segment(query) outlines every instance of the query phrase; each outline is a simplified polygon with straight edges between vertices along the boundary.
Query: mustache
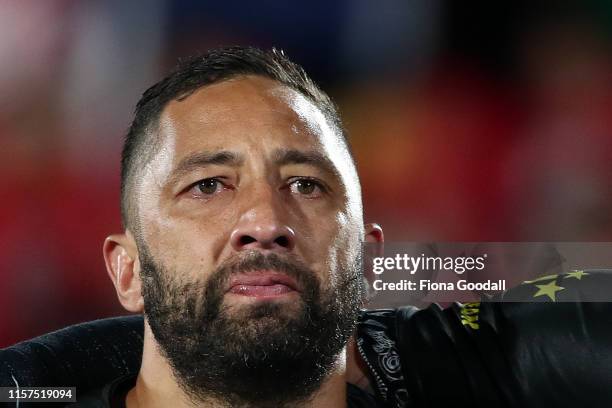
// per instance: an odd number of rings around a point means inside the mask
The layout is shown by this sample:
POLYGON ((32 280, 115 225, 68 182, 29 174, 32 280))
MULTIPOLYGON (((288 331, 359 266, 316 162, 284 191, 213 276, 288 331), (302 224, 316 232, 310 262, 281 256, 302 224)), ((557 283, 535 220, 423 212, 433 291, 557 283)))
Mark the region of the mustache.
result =
POLYGON ((149 312, 163 312, 163 293, 181 293, 179 297, 164 300, 179 305, 185 314, 195 316, 206 317, 209 321, 213 321, 220 311, 224 295, 233 276, 237 274, 245 274, 259 270, 271 270, 285 274, 294 279, 301 290, 302 300, 307 304, 321 298, 321 295, 337 297, 342 297, 345 292, 352 292, 355 286, 359 287, 358 291, 360 295, 364 295, 363 277, 361 271, 358 267, 362 263, 356 262, 354 268, 350 268, 339 275, 339 279, 333 288, 324 288, 320 278, 311 268, 295 257, 251 250, 227 259, 219 265, 205 281, 199 280, 191 282, 183 281, 177 276, 156 263, 153 258, 143 251, 141 258, 143 285, 146 307, 149 312))
POLYGON ((257 251, 251 251, 240 255, 225 262, 213 273, 211 280, 215 282, 215 287, 227 287, 232 276, 239 274, 247 274, 250 272, 261 270, 270 270, 282 273, 294 279, 298 284, 302 288, 315 284, 318 288, 320 283, 318 277, 314 271, 302 262, 296 259, 281 256, 275 253, 264 253, 257 251))
MULTIPOLYGON (((281 256, 275 253, 264 253, 254 250, 231 259, 223 263, 213 274, 209 281, 207 286, 209 290, 217 292, 222 288, 226 288, 232 276, 238 274, 245 274, 259 270, 271 270, 283 273, 296 280, 299 287, 306 290, 305 295, 310 297, 318 295, 322 289, 320 279, 312 269, 299 260, 291 257, 281 256)), ((346 275, 341 276, 335 290, 342 291, 348 287, 355 284, 355 281, 362 279, 363 277, 358 268, 351 268, 346 275)))

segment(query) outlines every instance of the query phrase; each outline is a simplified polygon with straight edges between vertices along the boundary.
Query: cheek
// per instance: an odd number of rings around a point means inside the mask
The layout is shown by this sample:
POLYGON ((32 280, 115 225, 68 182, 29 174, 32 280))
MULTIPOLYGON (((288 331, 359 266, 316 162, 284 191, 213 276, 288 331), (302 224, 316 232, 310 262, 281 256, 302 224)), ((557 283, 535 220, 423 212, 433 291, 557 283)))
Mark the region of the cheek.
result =
POLYGON ((323 252, 326 254, 324 267, 328 272, 323 279, 328 281, 328 285, 337 285, 342 278, 341 274, 346 274, 353 265, 354 260, 358 256, 361 249, 360 229, 358 221, 344 213, 339 213, 336 217, 333 223, 329 223, 334 227, 329 229, 329 238, 323 252))
POLYGON ((169 268, 177 273, 197 279, 204 278, 211 274, 217 264, 228 241, 231 229, 232 214, 222 213, 211 216, 204 216, 200 214, 188 213, 172 217, 164 216, 149 225, 147 229, 147 241, 156 258, 162 260, 169 268))

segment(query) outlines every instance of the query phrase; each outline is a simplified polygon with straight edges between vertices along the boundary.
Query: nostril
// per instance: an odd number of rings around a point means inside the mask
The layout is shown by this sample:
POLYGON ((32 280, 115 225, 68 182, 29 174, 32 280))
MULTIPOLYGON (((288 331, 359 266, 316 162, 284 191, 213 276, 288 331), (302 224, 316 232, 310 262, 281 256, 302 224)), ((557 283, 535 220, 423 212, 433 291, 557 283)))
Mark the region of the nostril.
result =
POLYGON ((240 239, 239 241, 241 246, 244 246, 257 241, 256 240, 256 239, 252 237, 247 235, 243 235, 240 239))
POLYGON ((289 239, 285 236, 281 236, 275 239, 275 243, 278 245, 286 248, 289 247, 289 239))
POLYGON ((294 234, 293 230, 287 227, 281 227, 273 225, 272 227, 267 226, 261 227, 248 227, 238 228, 233 231, 230 236, 230 240, 232 247, 236 250, 242 250, 258 248, 269 250, 292 250, 294 246, 294 234))

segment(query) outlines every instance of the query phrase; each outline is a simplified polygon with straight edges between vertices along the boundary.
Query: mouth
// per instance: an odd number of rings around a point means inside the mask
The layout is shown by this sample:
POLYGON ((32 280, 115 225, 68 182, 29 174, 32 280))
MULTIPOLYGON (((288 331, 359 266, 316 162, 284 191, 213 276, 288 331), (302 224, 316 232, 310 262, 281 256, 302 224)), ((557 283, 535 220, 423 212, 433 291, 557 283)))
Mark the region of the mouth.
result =
POLYGON ((258 298, 274 298, 286 296, 293 294, 299 294, 300 291, 296 280, 286 274, 275 271, 267 270, 259 270, 247 273, 243 273, 233 276, 230 280, 228 289, 226 293, 242 296, 258 298))

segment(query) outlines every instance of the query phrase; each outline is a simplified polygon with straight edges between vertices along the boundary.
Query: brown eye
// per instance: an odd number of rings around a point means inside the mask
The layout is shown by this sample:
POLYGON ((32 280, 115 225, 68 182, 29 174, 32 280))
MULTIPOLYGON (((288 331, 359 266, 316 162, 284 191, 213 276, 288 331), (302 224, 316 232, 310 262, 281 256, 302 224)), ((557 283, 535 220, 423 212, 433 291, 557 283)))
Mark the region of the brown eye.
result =
POLYGON ((210 179, 205 179, 198 182, 196 186, 197 188, 202 194, 209 195, 216 193, 222 186, 219 180, 212 178, 208 178, 210 179))
POLYGON ((303 178, 291 182, 290 187, 290 191, 295 194, 306 196, 306 198, 318 198, 326 191, 322 184, 314 180, 303 178))
POLYGON ((316 186, 317 187, 315 183, 309 180, 300 180, 296 182, 296 188, 299 193, 303 194, 308 195, 312 194, 315 190, 316 186))

